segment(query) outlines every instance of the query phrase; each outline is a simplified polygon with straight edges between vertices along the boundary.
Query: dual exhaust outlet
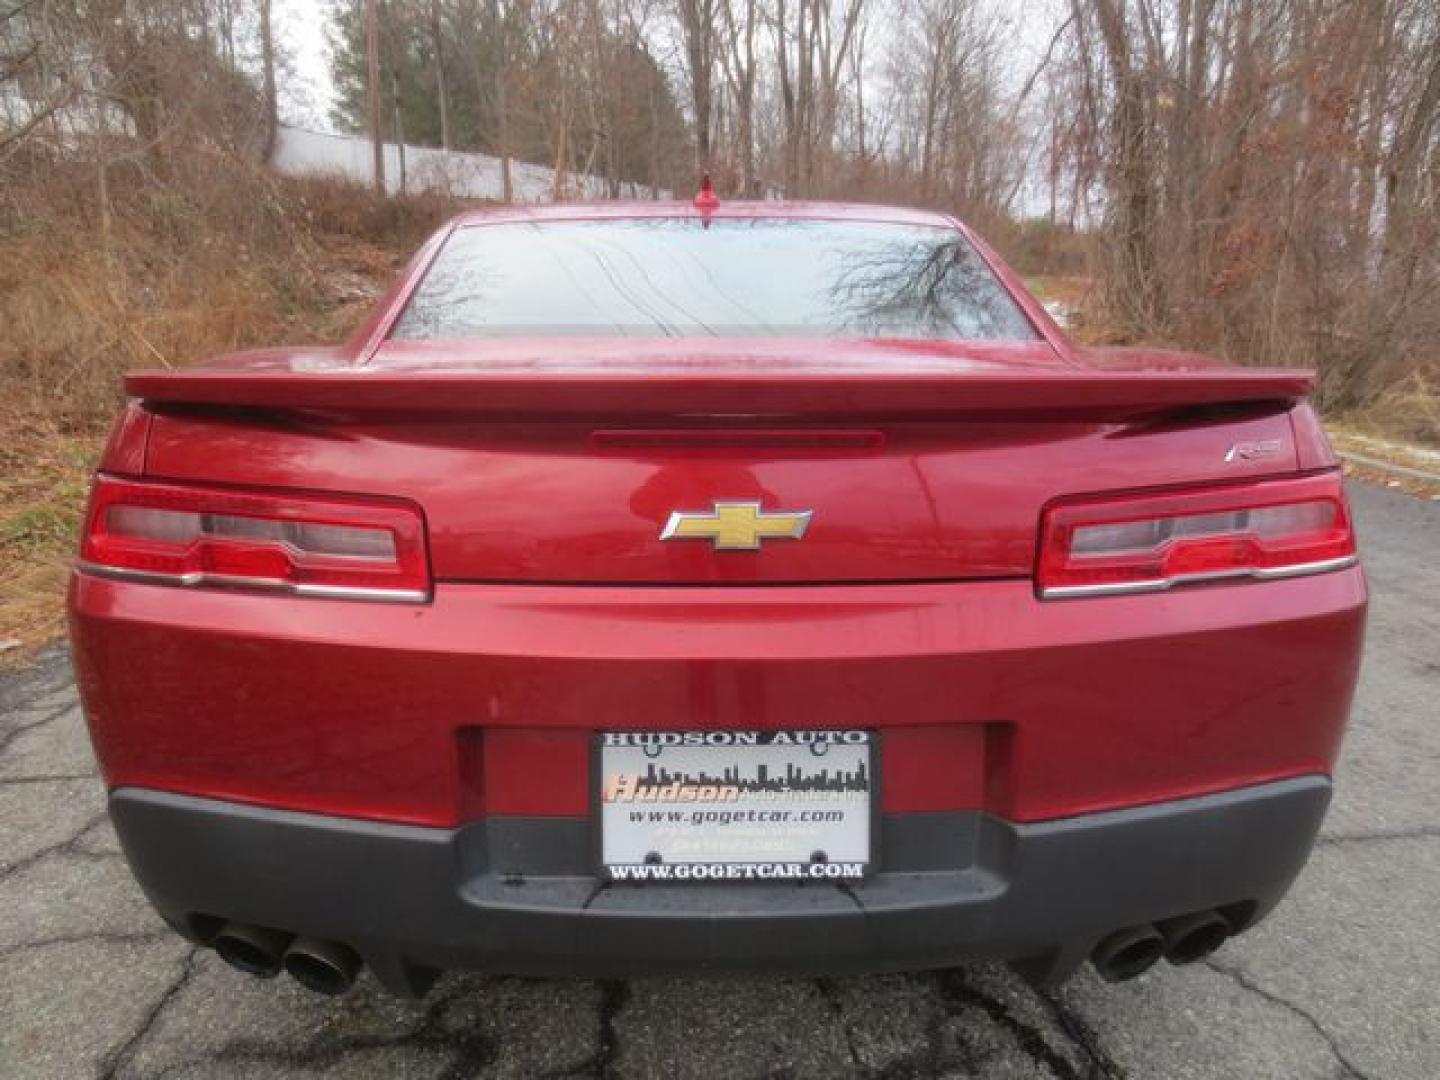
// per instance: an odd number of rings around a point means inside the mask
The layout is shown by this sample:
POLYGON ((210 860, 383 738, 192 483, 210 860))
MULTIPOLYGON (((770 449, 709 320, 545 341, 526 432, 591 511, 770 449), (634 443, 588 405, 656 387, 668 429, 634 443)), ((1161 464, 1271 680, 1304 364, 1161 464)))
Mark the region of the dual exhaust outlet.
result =
MULTIPOLYGON (((257 977, 272 978, 284 970, 301 985, 320 994, 339 995, 351 988, 363 963, 353 948, 339 942, 293 935, 283 931, 231 921, 221 928, 211 943, 220 957, 234 968, 257 977)), ((1116 982, 1138 977, 1163 958, 1178 966, 1203 960, 1221 946, 1233 932, 1230 922, 1216 910, 1195 913, 1118 931, 1102 941, 1091 954, 1092 963, 1105 980, 1116 982)))
POLYGON ((1091 961, 1102 977, 1111 982, 1129 980, 1147 971, 1163 958, 1177 966, 1201 961, 1221 946, 1232 933, 1232 925, 1220 912, 1212 910, 1194 913, 1116 932, 1102 941, 1091 954, 1091 961))
POLYGON ((352 986, 362 965, 361 959, 355 951, 343 943, 294 935, 278 930, 247 924, 231 922, 224 925, 211 942, 218 955, 227 963, 238 970, 262 978, 272 978, 283 970, 308 990, 327 995, 340 995, 352 986))

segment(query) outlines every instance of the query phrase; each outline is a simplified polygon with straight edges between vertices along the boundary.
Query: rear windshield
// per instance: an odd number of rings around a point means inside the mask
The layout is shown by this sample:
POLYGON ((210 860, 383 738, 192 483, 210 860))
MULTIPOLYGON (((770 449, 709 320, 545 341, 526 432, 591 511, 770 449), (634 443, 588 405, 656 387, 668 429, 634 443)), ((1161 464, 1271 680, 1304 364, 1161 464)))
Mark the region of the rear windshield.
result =
POLYGON ((1029 341, 1037 336, 1033 327, 965 238, 954 229, 932 226, 780 219, 740 220, 638 219, 634 220, 517 222, 458 229, 447 241, 413 295, 392 335, 406 340, 568 335, 640 337, 699 336, 810 336, 1029 341))

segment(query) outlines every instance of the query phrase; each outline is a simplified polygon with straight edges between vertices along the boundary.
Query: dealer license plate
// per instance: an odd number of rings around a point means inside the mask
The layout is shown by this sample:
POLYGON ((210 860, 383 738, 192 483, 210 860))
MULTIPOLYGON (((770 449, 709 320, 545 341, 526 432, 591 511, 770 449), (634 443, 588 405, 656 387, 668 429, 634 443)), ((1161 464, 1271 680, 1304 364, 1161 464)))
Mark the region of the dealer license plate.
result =
POLYGON ((875 747, 870 732, 849 729, 769 732, 610 732, 600 736, 598 785, 602 868, 612 880, 644 882, 843 881, 864 877, 871 859, 875 747))

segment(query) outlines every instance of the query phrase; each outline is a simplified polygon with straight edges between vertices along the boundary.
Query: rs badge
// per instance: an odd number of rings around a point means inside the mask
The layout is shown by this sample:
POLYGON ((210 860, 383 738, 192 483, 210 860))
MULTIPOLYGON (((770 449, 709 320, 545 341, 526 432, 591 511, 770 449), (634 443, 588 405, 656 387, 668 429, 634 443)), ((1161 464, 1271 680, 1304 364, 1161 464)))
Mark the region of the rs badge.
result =
POLYGON ((758 550, 765 539, 802 539, 812 518, 812 510, 764 512, 759 502, 715 502, 711 511, 673 511, 660 535, 660 540, 710 540, 715 550, 758 550))

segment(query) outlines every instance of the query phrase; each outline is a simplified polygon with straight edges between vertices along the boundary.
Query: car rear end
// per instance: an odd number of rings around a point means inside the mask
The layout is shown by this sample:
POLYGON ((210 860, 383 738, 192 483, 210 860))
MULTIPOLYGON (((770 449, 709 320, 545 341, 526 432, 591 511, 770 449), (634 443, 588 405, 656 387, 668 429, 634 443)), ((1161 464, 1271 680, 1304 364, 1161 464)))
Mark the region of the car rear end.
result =
POLYGON ((1192 357, 1076 353, 986 251, 947 222, 872 211, 674 210, 482 216, 439 237, 349 350, 267 354, 211 369, 140 376, 101 466, 71 598, 76 667, 116 826, 137 879, 171 925, 262 975, 286 966, 316 989, 343 989, 363 960, 393 990, 416 993, 448 967, 549 974, 898 970, 1001 957, 1054 981, 1091 955, 1111 977, 1137 973, 1160 955, 1192 960, 1266 914, 1302 867, 1324 811, 1359 658, 1366 595, 1337 469, 1304 398, 1304 376, 1206 367, 1192 357), (793 284, 827 250, 857 255, 820 303, 793 284), (865 332, 776 323, 807 304, 847 312, 865 332))

